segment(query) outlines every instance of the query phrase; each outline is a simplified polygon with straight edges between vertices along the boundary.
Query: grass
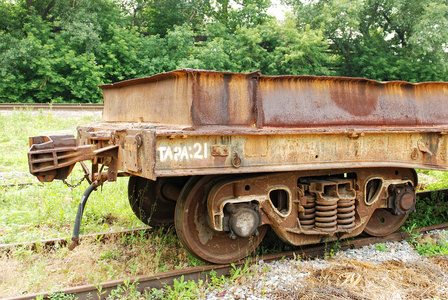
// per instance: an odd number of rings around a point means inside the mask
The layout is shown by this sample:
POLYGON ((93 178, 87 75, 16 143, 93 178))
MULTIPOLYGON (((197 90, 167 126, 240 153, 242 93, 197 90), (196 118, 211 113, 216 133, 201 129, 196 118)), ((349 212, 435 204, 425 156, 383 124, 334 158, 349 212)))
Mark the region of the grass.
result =
POLYGON ((88 283, 97 284, 101 282, 141 275, 149 275, 169 270, 173 270, 179 266, 188 266, 188 259, 186 251, 181 247, 173 229, 152 232, 147 236, 136 235, 119 237, 115 240, 109 240, 105 242, 101 242, 94 239, 86 239, 71 252, 65 247, 57 248, 51 251, 34 251, 24 248, 16 248, 9 252, 0 252, 0 291, 3 296, 11 295, 18 295, 24 292, 31 293, 42 291, 55 290, 88 283))
MULTIPOLYGON (((427 198, 417 199, 416 204, 416 212, 410 214, 408 218, 403 225, 403 229, 412 228, 423 227, 448 222, 448 198, 444 198, 442 193, 432 193, 431 197, 427 198)), ((430 190, 434 189, 434 187, 441 188, 445 188, 448 183, 448 180, 446 180, 442 183, 432 184, 430 190)), ((433 171, 432 174, 436 174, 434 175, 445 178, 446 174, 441 175, 440 172, 433 171)))
MULTIPOLYGON (((105 243, 94 240, 85 240, 73 251, 69 251, 65 248, 57 248, 51 251, 40 250, 34 251, 24 248, 18 248, 10 252, 0 252, 0 291, 2 295, 11 296, 61 288, 88 283, 98 284, 99 282, 144 274, 147 275, 188 266, 194 266, 202 264, 182 248, 173 229, 158 230, 148 236, 138 235, 125 236, 105 243)), ((85 182, 77 188, 69 188, 59 181, 41 185, 37 184, 24 187, 5 187, 0 194, 0 243, 11 243, 71 236, 79 200, 88 184, 85 182)), ((82 125, 99 120, 99 116, 59 117, 55 114, 40 112, 36 114, 26 111, 18 111, 8 115, 0 115, 0 127, 2 131, 0 138, 0 146, 2 150, 0 157, 0 184, 30 182, 36 179, 28 173, 27 157, 28 137, 35 135, 70 133, 75 134, 77 125, 82 125)), ((135 216, 129 206, 127 198, 127 178, 119 178, 117 183, 106 183, 91 195, 85 209, 81 230, 82 235, 104 231, 137 228, 144 226, 135 216)), ((230 277, 217 277, 212 275, 208 281, 197 283, 181 280, 163 290, 152 290, 143 295, 136 290, 135 285, 129 283, 115 292, 124 295, 122 299, 140 299, 144 298, 161 299, 198 298, 208 290, 223 288, 229 284, 238 284, 258 273, 246 265, 241 269, 235 268, 230 277)), ((405 225, 408 229, 448 221, 447 209, 448 203, 439 196, 434 196, 430 199, 420 199, 417 203, 419 213, 412 214, 405 225)), ((423 188, 430 189, 446 187, 448 183, 448 173, 420 170, 419 175, 424 179, 423 188)), ((415 246, 419 253, 436 257, 447 249, 447 245, 436 241, 424 242, 416 239, 415 246)), ((272 251, 273 243, 275 251, 290 250, 291 246, 281 243, 274 234, 271 238, 268 234, 256 253, 261 255, 272 251)), ((324 285, 331 286, 330 278, 334 275, 328 274, 328 282, 321 280, 313 284, 316 292, 324 285)), ((68 180, 75 182, 83 175, 79 166, 68 180)), ((71 299, 70 296, 57 294, 52 299, 71 299)), ((380 252, 383 248, 380 243, 377 247, 380 252)), ((306 292, 305 297, 314 295, 306 292)), ((332 288, 340 288, 336 283, 332 288)), ((423 294, 429 296, 436 294, 423 294)))
MULTIPOLYGON (((0 243, 10 243, 45 239, 63 236, 70 236, 80 197, 89 184, 85 181, 81 186, 73 189, 66 186, 60 181, 40 185, 33 185, 22 188, 18 187, 7 187, 0 195, 0 243)), ((27 153, 29 136, 51 134, 71 133, 75 134, 77 125, 86 124, 99 120, 99 117, 91 116, 86 116, 63 118, 41 112, 36 115, 26 111, 20 111, 12 114, 0 116, 0 126, 2 133, 0 144, 2 151, 0 158, 0 164, 1 184, 11 184, 25 182, 36 182, 35 178, 28 173, 27 153)), ((120 178, 117 183, 105 183, 98 191, 91 194, 85 209, 81 230, 83 234, 88 233, 142 227, 142 223, 135 217, 127 202, 127 178, 120 178)), ((78 165, 69 180, 74 182, 83 176, 82 169, 78 165)))
MULTIPOLYGON (((106 243, 95 241, 84 241, 73 251, 61 248, 50 251, 33 251, 23 248, 18 248, 9 253, 0 251, 0 292, 2 296, 51 290, 88 283, 94 283, 141 274, 152 274, 198 263, 180 245, 173 228, 162 231, 156 231, 149 236, 128 236, 106 243)), ((13 243, 61 237, 71 237, 79 201, 88 185, 87 181, 77 188, 68 188, 60 180, 49 183, 32 185, 23 187, 5 187, 0 194, 0 243, 13 243)), ((28 173, 27 153, 28 147, 28 137, 36 135, 76 133, 76 126, 83 125, 100 120, 99 116, 59 117, 55 114, 41 112, 36 114, 28 111, 18 111, 8 115, 0 115, 0 126, 2 133, 0 144, 2 151, 0 158, 0 181, 2 185, 26 182, 36 182, 35 178, 28 173)), ((81 229, 81 235, 106 231, 139 228, 145 226, 132 212, 127 199, 127 178, 119 178, 118 182, 106 183, 90 196, 85 209, 81 229)), ((78 166, 68 180, 74 182, 83 176, 82 169, 78 166)))

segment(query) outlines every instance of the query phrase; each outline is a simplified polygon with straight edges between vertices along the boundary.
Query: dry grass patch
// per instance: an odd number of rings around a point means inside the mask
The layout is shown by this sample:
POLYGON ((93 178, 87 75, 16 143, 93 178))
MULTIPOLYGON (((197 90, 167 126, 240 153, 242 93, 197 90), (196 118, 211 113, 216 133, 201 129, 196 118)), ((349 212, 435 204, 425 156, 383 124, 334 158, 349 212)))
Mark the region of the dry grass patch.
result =
POLYGON ((381 265, 352 261, 332 261, 330 267, 313 271, 310 276, 306 278, 306 288, 289 294, 278 295, 285 298, 292 299, 413 299, 446 299, 448 296, 447 283, 448 279, 446 274, 443 270, 447 263, 446 257, 438 257, 438 259, 432 257, 433 263, 420 261, 416 262, 409 262, 389 261, 381 265))
POLYGON ((428 259, 432 264, 436 265, 442 269, 444 270, 445 274, 448 274, 448 255, 437 255, 433 256, 428 258, 428 259))
POLYGON ((84 284, 96 284, 106 281, 142 275, 148 275, 190 265, 190 259, 187 253, 180 245, 173 229, 157 230, 146 235, 123 236, 103 242, 93 239, 86 239, 71 252, 66 247, 50 250, 40 249, 33 251, 23 248, 17 248, 8 252, 4 251, 0 253, 0 289, 2 296, 16 296, 22 294, 56 290, 84 284))

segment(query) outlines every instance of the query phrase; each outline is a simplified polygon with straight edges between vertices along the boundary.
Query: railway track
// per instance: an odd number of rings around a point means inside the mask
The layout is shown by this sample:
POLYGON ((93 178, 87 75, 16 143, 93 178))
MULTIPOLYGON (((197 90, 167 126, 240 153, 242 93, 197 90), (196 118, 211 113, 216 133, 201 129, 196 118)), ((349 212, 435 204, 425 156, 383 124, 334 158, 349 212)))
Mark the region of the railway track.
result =
MULTIPOLYGON (((213 271, 216 276, 227 275, 234 267, 240 267, 245 265, 248 261, 242 261, 232 265, 228 264, 218 265, 206 265, 181 269, 160 273, 150 276, 141 276, 101 283, 101 299, 105 299, 112 291, 121 285, 137 283, 137 289, 141 291, 154 288, 162 288, 167 285, 172 285, 175 280, 179 280, 182 276, 185 281, 190 280, 205 280, 213 271)), ((55 293, 72 294, 79 300, 98 299, 98 285, 89 284, 81 286, 73 287, 62 290, 7 298, 3 300, 50 299, 51 295, 55 293)), ((354 249, 359 248, 370 244, 390 242, 397 242, 411 238, 408 232, 397 232, 384 237, 362 237, 347 241, 340 242, 338 245, 339 250, 354 249)), ((286 258, 293 258, 297 257, 308 258, 313 258, 323 256, 328 249, 334 246, 333 243, 323 246, 324 245, 306 247, 296 250, 266 255, 262 257, 263 261, 270 262, 286 258)), ((415 232, 424 233, 432 230, 441 229, 448 229, 448 223, 444 223, 437 225, 429 226, 415 229, 415 232)), ((255 263, 259 258, 251 258, 248 263, 255 263)))
MULTIPOLYGON (((64 238, 60 238, 48 239, 40 241, 27 242, 6 244, 0 244, 0 251, 6 252, 19 247, 28 249, 33 250, 40 248, 45 248, 49 249, 56 246, 66 246, 70 243, 69 239, 64 238)), ((106 240, 118 236, 126 236, 140 233, 141 232, 146 232, 148 233, 152 231, 152 228, 147 227, 145 228, 140 228, 128 230, 117 231, 113 231, 101 233, 84 235, 85 236, 80 237, 80 241, 87 238, 93 238, 96 240, 106 240)))
MULTIPOLYGON (((145 289, 162 288, 166 285, 172 285, 174 280, 178 280, 182 277, 186 280, 205 280, 212 270, 217 277, 228 274, 233 267, 227 263, 222 265, 207 265, 170 271, 149 276, 141 276, 100 283, 102 295, 101 298, 105 298, 117 287, 126 283, 137 283, 137 287, 140 292, 145 289)), ((75 295, 79 300, 90 299, 98 299, 98 285, 89 284, 83 286, 73 287, 58 291, 53 291, 7 298, 9 300, 20 300, 40 298, 47 299, 56 292, 75 295)), ((299 248, 297 250, 266 255, 262 258, 266 263, 285 258, 291 258, 300 256, 304 258, 311 258, 323 256, 328 249, 332 249, 334 242, 329 244, 299 248)), ((359 248, 371 244, 402 241, 411 238, 408 232, 398 232, 384 237, 360 237, 347 241, 338 242, 338 249, 343 250, 351 248, 359 248)), ((65 246, 70 242, 62 238, 30 243, 26 243, 6 244, 0 245, 0 251, 9 251, 14 247, 26 247, 29 249, 36 249, 40 244, 40 247, 50 248, 57 245, 65 246)), ((134 234, 142 230, 151 232, 151 228, 141 228, 139 229, 102 233, 95 235, 87 235, 83 238, 90 237, 106 239, 116 235, 127 235, 134 234)), ((448 223, 436 225, 421 228, 417 228, 414 232, 424 233, 436 229, 448 229, 448 223)), ((431 193, 436 192, 448 195, 448 189, 441 189, 443 190, 419 192, 418 197, 423 198, 430 197, 431 193)), ((237 267, 245 265, 246 261, 233 264, 237 267)), ((257 259, 251 259, 250 263, 255 263, 257 259)))
POLYGON ((103 110, 103 104, 84 104, 62 103, 56 103, 52 104, 46 103, 0 103, 0 111, 6 111, 23 109, 24 110, 73 110, 77 111, 78 110, 99 111, 103 110))

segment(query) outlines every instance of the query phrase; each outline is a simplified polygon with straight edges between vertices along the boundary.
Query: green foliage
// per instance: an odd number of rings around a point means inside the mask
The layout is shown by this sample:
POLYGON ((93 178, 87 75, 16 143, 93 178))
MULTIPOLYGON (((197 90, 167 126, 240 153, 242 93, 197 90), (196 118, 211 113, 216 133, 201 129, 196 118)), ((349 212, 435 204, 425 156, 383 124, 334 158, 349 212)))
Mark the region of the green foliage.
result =
POLYGON ((149 295, 145 295, 151 299, 202 299, 209 289, 220 289, 230 283, 236 283, 243 277, 251 274, 251 270, 248 260, 243 266, 237 267, 232 262, 230 271, 228 276, 221 275, 219 278, 214 270, 210 271, 210 277, 205 281, 199 280, 196 282, 191 280, 185 281, 183 275, 179 281, 175 279, 172 286, 167 285, 166 283, 164 289, 152 289, 149 295))
MULTIPOLYGON (((45 20, 31 9, 23 25, 21 35, 17 32, 0 32, 0 40, 5 47, 0 47, 0 58, 3 63, 0 66, 0 73, 3 78, 0 82, 0 98, 2 102, 98 102, 101 96, 96 86, 102 83, 104 76, 101 66, 97 64, 95 55, 93 51, 100 45, 99 38, 99 25, 94 23, 100 18, 93 12, 87 13, 83 10, 70 10, 58 16, 53 16, 53 23, 45 20)), ((84 0, 84 4, 91 3, 84 0)))
POLYGON ((289 17, 280 22, 266 13, 271 4, 269 0, 212 1, 194 0, 84 0, 72 1, 26 0, 14 1, 0 0, 0 102, 101 102, 101 91, 96 87, 102 84, 149 75, 181 68, 196 68, 238 72, 250 72, 258 70, 267 75, 290 74, 325 75, 343 75, 384 80, 429 81, 448 80, 448 54, 446 50, 448 37, 448 6, 444 0, 419 0, 412 2, 401 0, 328 0, 308 1, 290 0, 295 12, 295 17, 289 17))
POLYGON ((199 279, 198 283, 191 280, 185 281, 183 275, 179 281, 175 279, 172 286, 165 285, 165 295, 164 299, 198 299, 205 292, 201 288, 203 285, 203 281, 199 279))
POLYGON ((417 199, 416 204, 416 209, 417 213, 411 213, 408 218, 403 225, 405 228, 414 226, 417 227, 421 227, 444 223, 448 222, 448 212, 446 208, 448 207, 448 199, 444 197, 442 193, 433 193, 430 198, 417 199))
POLYGON ((78 298, 74 296, 76 295, 71 294, 57 293, 52 293, 54 294, 50 294, 49 297, 50 300, 74 300, 78 298))
POLYGON ((336 58, 334 67, 339 75, 366 77, 381 80, 432 81, 448 80, 446 42, 448 35, 448 7, 445 0, 419 0, 415 1, 397 0, 382 0, 378 1, 366 0, 318 0, 304 3, 300 1, 291 1, 294 5, 299 29, 310 25, 312 29, 321 30, 329 41, 331 52, 336 58))
POLYGON ((120 299, 125 300, 142 299, 142 297, 141 293, 137 290, 138 282, 134 281, 135 282, 130 283, 130 280, 125 280, 123 285, 118 286, 116 289, 112 290, 109 296, 108 295, 108 299, 120 299))
POLYGON ((415 244, 416 251, 421 255, 425 256, 444 255, 448 255, 448 242, 444 242, 439 244, 437 243, 432 243, 430 242, 425 244, 421 244, 419 243, 415 244))
POLYGON ((429 234, 422 235, 418 232, 415 231, 416 225, 413 224, 412 226, 406 228, 406 232, 409 234, 410 238, 409 242, 415 249, 419 254, 425 256, 444 255, 448 255, 448 237, 446 233, 442 234, 441 232, 437 240, 433 239, 429 234))
POLYGON ((387 246, 385 244, 381 243, 376 243, 375 248, 375 250, 382 252, 385 252, 387 250, 387 246))

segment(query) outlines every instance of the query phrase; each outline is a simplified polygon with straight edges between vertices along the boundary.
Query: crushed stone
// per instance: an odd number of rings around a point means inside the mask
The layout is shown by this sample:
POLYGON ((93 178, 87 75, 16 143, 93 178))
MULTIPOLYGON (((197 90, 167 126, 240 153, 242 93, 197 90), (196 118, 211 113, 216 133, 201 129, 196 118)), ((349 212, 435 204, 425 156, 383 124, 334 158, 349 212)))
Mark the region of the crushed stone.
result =
MULTIPOLYGON (((388 263, 395 260, 398 264, 427 264, 427 258, 420 256, 406 240, 399 242, 389 242, 382 244, 373 244, 357 249, 350 249, 338 252, 328 259, 301 260, 293 259, 285 259, 280 261, 268 262, 261 260, 250 268, 246 275, 235 281, 213 289, 205 295, 205 299, 211 300, 230 299, 245 299, 249 300, 256 299, 266 300, 275 299, 280 299, 285 295, 294 295, 289 299, 295 299, 302 294, 298 291, 303 290, 308 288, 309 283, 308 279, 312 273, 329 268, 336 265, 343 265, 352 262, 366 263, 368 265, 378 265, 388 263)), ((445 286, 440 287, 439 292, 448 296, 448 280, 445 280, 445 286)), ((350 295, 345 295, 350 299, 363 299, 366 297, 355 293, 350 295)), ((448 231, 442 230, 432 231, 431 234, 439 234, 447 238, 448 231)), ((443 274, 444 277, 448 279, 448 274, 443 274)))

